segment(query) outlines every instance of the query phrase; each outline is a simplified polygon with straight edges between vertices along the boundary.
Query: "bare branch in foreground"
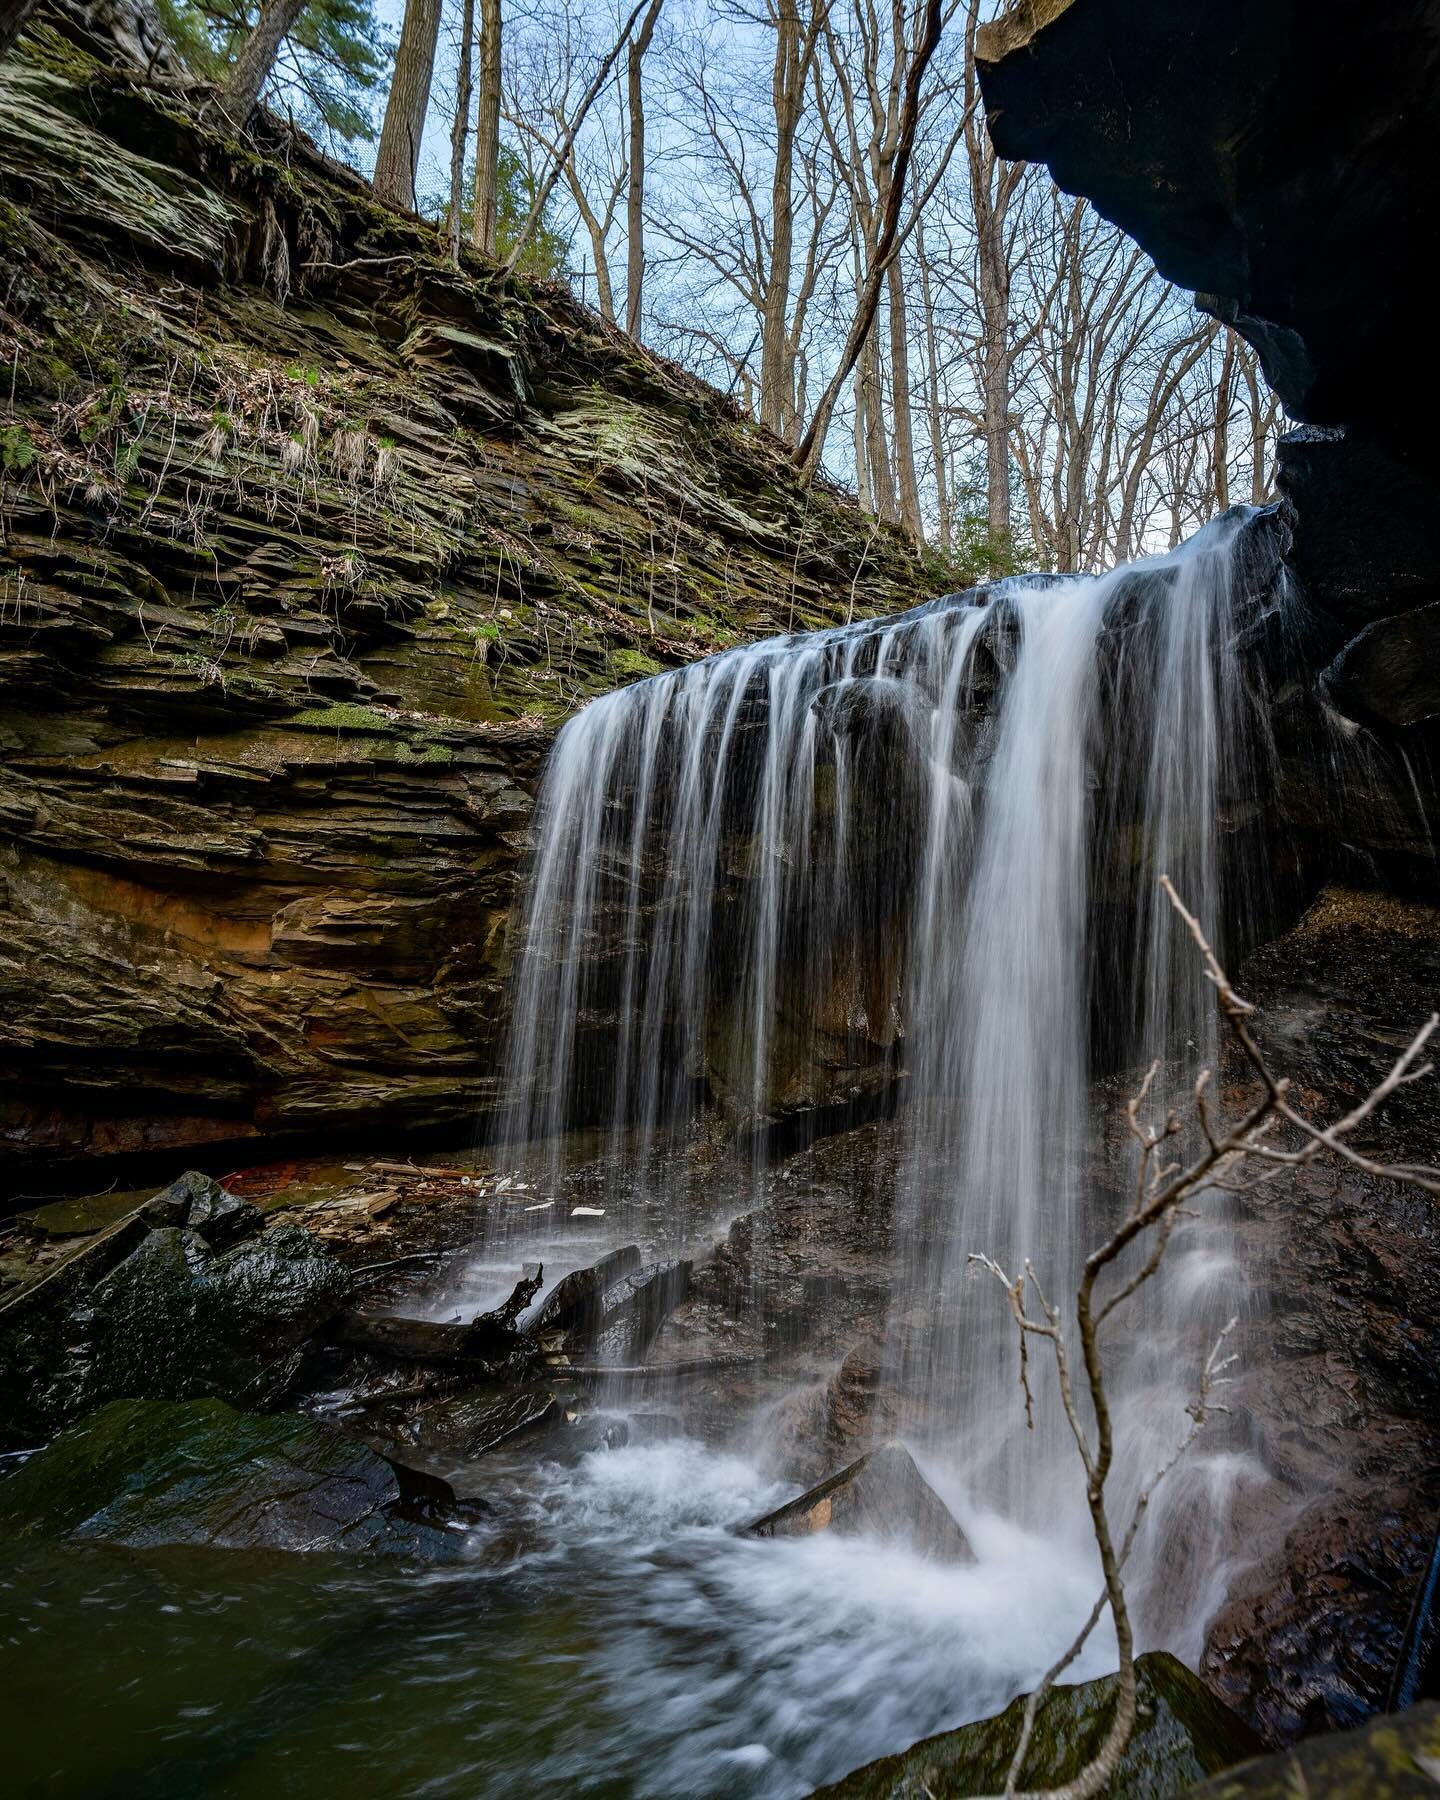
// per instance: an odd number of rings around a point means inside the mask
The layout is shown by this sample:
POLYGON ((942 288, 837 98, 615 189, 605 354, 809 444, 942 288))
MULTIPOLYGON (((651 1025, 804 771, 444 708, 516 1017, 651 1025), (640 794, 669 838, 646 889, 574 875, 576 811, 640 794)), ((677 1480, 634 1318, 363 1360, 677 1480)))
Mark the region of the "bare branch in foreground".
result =
POLYGON ((1087 1502, 1105 1584, 1080 1632, 1028 1696, 1003 1800, 1092 1800, 1107 1789, 1133 1734, 1137 1710, 1134 1634, 1121 1577, 1153 1495, 1214 1413, 1227 1410, 1214 1399, 1236 1357, 1223 1353, 1235 1319, 1222 1330, 1202 1367, 1197 1397, 1188 1408, 1191 1426, 1168 1461, 1148 1480, 1118 1544, 1112 1532, 1104 1498, 1114 1454, 1113 1418, 1099 1346, 1100 1329, 1110 1316, 1157 1272, 1186 1203, 1210 1190, 1243 1194, 1326 1152, 1376 1176, 1407 1182, 1440 1196, 1440 1171, 1426 1166, 1378 1163, 1346 1141, 1397 1090, 1433 1072, 1421 1055, 1440 1022, 1433 1013, 1376 1087, 1351 1110, 1327 1125, 1310 1120, 1290 1099, 1290 1081, 1273 1073, 1248 1026, 1254 1008, 1236 992, 1193 914, 1186 910, 1167 875, 1159 883, 1196 945, 1215 989, 1222 1018, 1261 1085, 1260 1099, 1228 1125, 1216 1119, 1210 1100, 1210 1070, 1202 1071, 1195 1084, 1191 1111, 1204 1146, 1186 1161, 1166 1156, 1188 1123, 1172 1108, 1158 1125, 1141 1121, 1160 1064, 1153 1063, 1127 1109, 1128 1130, 1140 1148, 1135 1188, 1128 1212, 1109 1238, 1087 1256, 1075 1301, 1078 1347, 1094 1422, 1088 1430, 1077 1402, 1062 1313, 1046 1297, 1031 1261, 1013 1278, 989 1255, 972 1254, 971 1261, 994 1276, 1004 1288, 1020 1337, 1020 1376, 1028 1427, 1035 1423, 1027 1344, 1032 1336, 1049 1344, 1055 1363, 1062 1406, 1086 1475, 1087 1502), (1043 1698, 1079 1654, 1107 1607, 1113 1619, 1119 1655, 1117 1702, 1107 1735, 1092 1760, 1068 1782, 1053 1789, 1022 1791, 1018 1787, 1043 1698), (1142 1265, 1109 1297, 1097 1303, 1096 1283, 1128 1247, 1151 1233, 1142 1265), (1281 1124, 1291 1126, 1306 1141, 1296 1150, 1281 1149, 1269 1139, 1281 1124), (1028 1311, 1027 1293, 1033 1294, 1039 1317, 1028 1311))

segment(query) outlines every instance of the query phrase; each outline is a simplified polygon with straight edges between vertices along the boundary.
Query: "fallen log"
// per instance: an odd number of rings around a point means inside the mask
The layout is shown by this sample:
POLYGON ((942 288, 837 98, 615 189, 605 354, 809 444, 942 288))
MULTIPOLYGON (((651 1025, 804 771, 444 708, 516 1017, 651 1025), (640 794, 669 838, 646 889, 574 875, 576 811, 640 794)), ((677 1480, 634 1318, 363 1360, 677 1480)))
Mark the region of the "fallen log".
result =
POLYGON ((400 1359, 432 1363, 467 1361, 489 1364, 506 1361, 531 1344, 529 1338, 517 1330, 516 1322, 533 1300, 543 1284, 543 1264, 529 1264, 504 1304, 467 1322, 418 1319, 397 1315, 350 1314, 339 1327, 338 1340, 348 1346, 400 1359))

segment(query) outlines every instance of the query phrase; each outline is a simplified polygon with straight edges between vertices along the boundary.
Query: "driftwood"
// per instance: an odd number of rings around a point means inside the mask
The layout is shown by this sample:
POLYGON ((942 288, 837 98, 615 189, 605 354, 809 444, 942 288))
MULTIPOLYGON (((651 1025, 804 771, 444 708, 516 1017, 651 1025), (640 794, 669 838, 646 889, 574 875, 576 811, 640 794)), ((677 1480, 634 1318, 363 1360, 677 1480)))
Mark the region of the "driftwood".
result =
POLYGON ((530 1342, 517 1328, 516 1321, 532 1302, 543 1284, 543 1264, 530 1264, 505 1302, 499 1307, 468 1321, 441 1321, 359 1313, 351 1313, 340 1328, 339 1339, 348 1346, 399 1359, 431 1363, 462 1361, 492 1363, 505 1361, 530 1342))
POLYGON ((387 1161, 374 1161, 367 1165, 370 1170, 378 1173, 421 1178, 460 1179, 478 1180, 475 1170, 464 1170, 446 1167, 425 1167, 412 1164, 387 1161))

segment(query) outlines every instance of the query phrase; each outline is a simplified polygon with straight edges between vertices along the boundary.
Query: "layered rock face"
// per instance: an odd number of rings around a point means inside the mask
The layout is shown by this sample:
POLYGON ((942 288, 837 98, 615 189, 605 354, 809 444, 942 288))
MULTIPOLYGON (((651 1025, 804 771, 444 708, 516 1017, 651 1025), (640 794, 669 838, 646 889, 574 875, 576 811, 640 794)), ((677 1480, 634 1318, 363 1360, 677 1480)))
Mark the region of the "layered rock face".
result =
POLYGON ((1064 189, 1084 195, 1146 248, 1162 272, 1253 343, 1290 416, 1307 424, 1282 442, 1278 483, 1295 519, 1291 559, 1308 607, 1298 642, 1332 703, 1351 719, 1401 735, 1411 752, 1433 757, 1440 704, 1440 470, 1432 424, 1440 399, 1440 364, 1430 350, 1433 174, 1440 148, 1440 11, 1431 0, 1380 0, 1360 11, 1341 0, 1219 0, 1200 9, 1183 0, 1023 0, 981 33, 976 52, 991 134, 1003 156, 1046 163, 1064 189))
POLYGON ((781 449, 728 403, 550 288, 505 281, 477 261, 452 270, 435 230, 374 207, 363 184, 297 137, 261 123, 255 141, 225 138, 203 95, 148 84, 112 34, 43 7, 0 69, 0 355, 6 368, 0 442, 0 1159, 47 1159, 472 1119, 490 1093, 508 917, 539 761, 557 723, 593 693, 746 637, 904 605, 948 583, 845 502, 796 486, 781 449))

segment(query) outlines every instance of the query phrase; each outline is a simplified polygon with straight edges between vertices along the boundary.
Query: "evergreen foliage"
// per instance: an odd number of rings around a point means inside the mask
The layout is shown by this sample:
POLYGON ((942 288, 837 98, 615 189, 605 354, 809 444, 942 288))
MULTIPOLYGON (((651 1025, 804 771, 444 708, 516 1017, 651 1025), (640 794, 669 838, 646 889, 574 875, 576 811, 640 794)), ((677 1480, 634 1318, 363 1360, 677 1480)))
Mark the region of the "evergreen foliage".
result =
MULTIPOLYGON (((540 177, 512 147, 502 142, 499 155, 499 196, 497 230, 497 255, 502 260, 508 256, 530 212, 540 177)), ((554 223, 553 202, 547 204, 543 218, 527 244, 517 266, 519 272, 529 277, 546 280, 568 280, 569 240, 554 223)), ((469 242, 474 204, 474 164, 468 165, 462 190, 461 209, 462 240, 469 242)), ((427 216, 445 218, 448 214, 448 197, 432 194, 421 198, 420 211, 427 216)))
MULTIPOLYGON (((350 143, 374 139, 377 127, 371 99, 388 75, 393 50, 374 14, 373 0, 311 0, 283 47, 265 91, 266 101, 279 112, 293 112, 298 122, 319 134, 350 143)), ((163 23, 184 61, 197 75, 217 81, 223 79, 260 12, 255 0, 156 0, 163 23)))

